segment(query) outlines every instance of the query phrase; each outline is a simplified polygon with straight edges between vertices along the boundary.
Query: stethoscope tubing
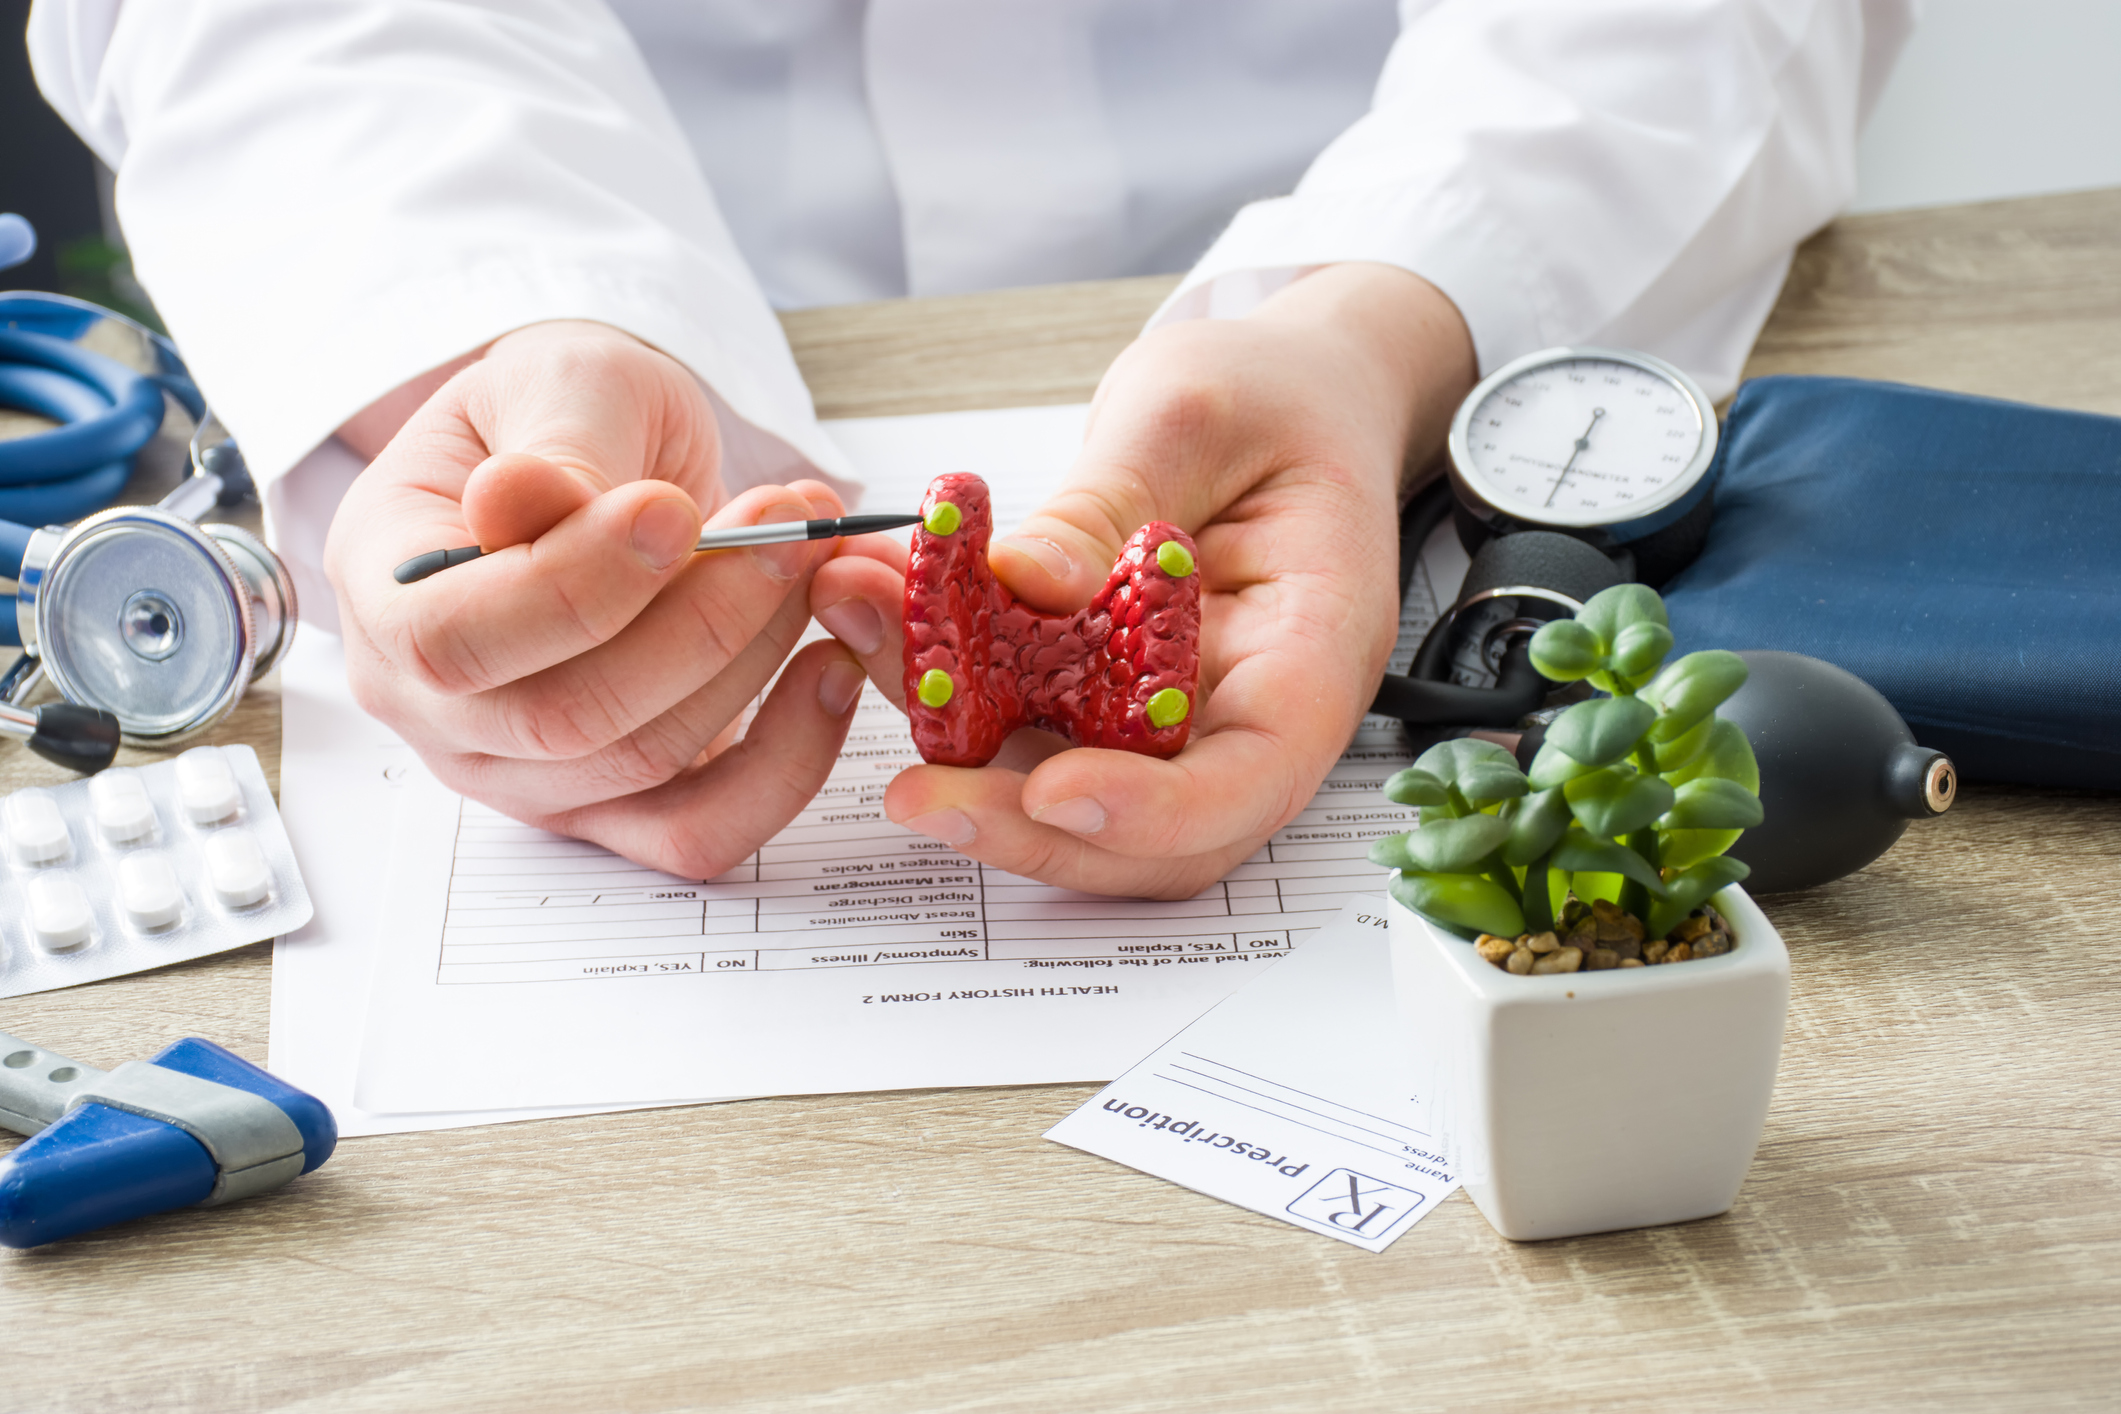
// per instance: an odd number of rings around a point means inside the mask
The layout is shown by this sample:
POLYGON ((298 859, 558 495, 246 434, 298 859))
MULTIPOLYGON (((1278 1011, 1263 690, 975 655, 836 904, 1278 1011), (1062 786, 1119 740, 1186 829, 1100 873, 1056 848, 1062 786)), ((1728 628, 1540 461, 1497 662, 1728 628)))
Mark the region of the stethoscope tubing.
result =
POLYGON ((57 429, 0 443, 0 517, 12 527, 0 535, 0 571, 12 575, 20 563, 20 545, 28 528, 78 519, 115 499, 129 478, 133 456, 160 430, 166 408, 161 382, 65 340, 26 330, 0 328, 0 403, 61 421, 57 429))
MULTIPOLYGON (((0 521, 0 577, 18 579, 29 542, 35 531, 34 527, 13 522, 0 521)), ((6 615, 7 622, 0 622, 0 646, 19 646, 14 639, 3 637, 13 628, 11 615, 6 615)))
POLYGON ((72 478, 135 454, 160 428, 165 411, 162 388, 153 379, 67 341, 27 331, 0 329, 0 394, 69 421, 61 428, 0 443, 0 486, 17 486, 72 478), (86 405, 68 389, 62 397, 54 374, 78 387, 85 385, 102 394, 103 407, 84 416, 86 405))

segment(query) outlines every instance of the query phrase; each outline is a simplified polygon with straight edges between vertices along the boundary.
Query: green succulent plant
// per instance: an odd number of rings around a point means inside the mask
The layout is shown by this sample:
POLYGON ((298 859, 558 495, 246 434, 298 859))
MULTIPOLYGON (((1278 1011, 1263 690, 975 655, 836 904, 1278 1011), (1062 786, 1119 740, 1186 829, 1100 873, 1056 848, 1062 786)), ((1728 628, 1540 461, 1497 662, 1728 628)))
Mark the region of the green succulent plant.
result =
POLYGON ((1548 622, 1530 640, 1530 661, 1556 683, 1586 680, 1604 695, 1572 705, 1551 723, 1528 771, 1500 746, 1473 738, 1441 742, 1386 782, 1387 797, 1421 809, 1419 828, 1375 842, 1371 860, 1397 871, 1390 890, 1401 903, 1441 925, 1511 937, 1550 930, 1566 895, 1610 899, 1643 920, 1650 938, 1662 937, 1716 892, 1747 877, 1747 866, 1724 855, 1742 831, 1762 821, 1757 763, 1743 731, 1714 712, 1746 680, 1746 665, 1735 653, 1709 649, 1664 662, 1674 644, 1663 603, 1653 589, 1629 583, 1594 595, 1575 618, 1548 622))

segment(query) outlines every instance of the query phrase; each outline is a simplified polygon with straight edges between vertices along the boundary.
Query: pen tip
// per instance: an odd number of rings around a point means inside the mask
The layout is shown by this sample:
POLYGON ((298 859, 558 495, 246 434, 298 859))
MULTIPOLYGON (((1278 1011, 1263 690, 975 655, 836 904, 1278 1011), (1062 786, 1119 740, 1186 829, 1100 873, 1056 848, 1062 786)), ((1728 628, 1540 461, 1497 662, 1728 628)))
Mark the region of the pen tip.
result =
POLYGON ((410 558, 394 568, 393 579, 401 585, 408 585, 422 580, 443 567, 443 552, 431 552, 410 558))
POLYGON ((400 584, 408 585, 422 580, 443 569, 480 557, 483 552, 478 546, 436 550, 412 558, 398 565, 393 572, 393 578, 400 584))

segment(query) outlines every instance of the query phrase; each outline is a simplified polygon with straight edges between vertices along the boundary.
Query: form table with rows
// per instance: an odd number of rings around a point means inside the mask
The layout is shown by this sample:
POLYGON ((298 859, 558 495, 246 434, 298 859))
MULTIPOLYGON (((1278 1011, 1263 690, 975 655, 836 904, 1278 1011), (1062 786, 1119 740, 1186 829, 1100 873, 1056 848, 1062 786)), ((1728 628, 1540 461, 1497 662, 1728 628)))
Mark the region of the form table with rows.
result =
POLYGON ((1366 859, 1370 840, 1412 827, 1413 813, 1382 798, 1382 783, 1409 758, 1397 730, 1371 726, 1361 731, 1307 808, 1223 880, 1192 898, 1174 901, 1118 899, 1060 889, 991 868, 886 819, 881 798, 891 776, 916 761, 902 714, 870 690, 827 785, 790 825, 738 867, 712 880, 685 879, 632 863, 597 846, 523 825, 473 802, 460 803, 437 981, 444 983, 528 982, 941 962, 1008 962, 1056 969, 1196 964, 1285 952, 1298 936, 1331 920, 1350 893, 1379 887, 1381 872, 1366 859))

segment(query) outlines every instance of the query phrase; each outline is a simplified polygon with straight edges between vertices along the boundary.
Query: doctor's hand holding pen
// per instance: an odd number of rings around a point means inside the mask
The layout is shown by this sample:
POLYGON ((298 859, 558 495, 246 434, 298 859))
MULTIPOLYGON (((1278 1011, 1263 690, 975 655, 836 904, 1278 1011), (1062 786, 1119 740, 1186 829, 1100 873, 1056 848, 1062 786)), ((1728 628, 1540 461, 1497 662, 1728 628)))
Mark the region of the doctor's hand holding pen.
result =
MULTIPOLYGON (((888 816, 990 865, 1055 885, 1106 894, 1185 898, 1219 879, 1307 805, 1371 703, 1397 632, 1397 510, 1407 477, 1440 452, 1454 409, 1476 380, 1471 338, 1455 306, 1426 280, 1384 264, 1328 265, 1286 287, 1244 320, 1192 320, 1155 329, 1124 352, 1101 381, 1081 453, 1062 492, 989 552, 997 573, 1019 597, 1046 611, 1079 609, 1101 586, 1124 539, 1148 520, 1169 520, 1195 536, 1203 580, 1202 705, 1188 746, 1170 761, 1096 748, 1061 750, 1027 772, 920 765, 897 776, 884 798, 888 816)), ((902 695, 900 610, 906 549, 880 535, 847 541, 811 582, 812 609, 895 701, 902 695)))
POLYGON ((617 330, 591 323, 551 323, 526 327, 383 398, 341 427, 339 436, 373 464, 354 482, 332 524, 324 564, 338 595, 351 686, 361 705, 408 741, 445 785, 529 823, 596 842, 640 862, 694 878, 724 873, 786 824, 826 780, 851 719, 864 675, 843 646, 823 641, 796 654, 748 734, 737 740, 738 717, 786 661, 809 617, 809 581, 830 545, 798 542, 694 556, 700 529, 835 517, 843 511, 832 489, 812 481, 724 495, 715 417, 695 378, 676 362, 617 330), (472 544, 489 553, 412 586, 393 581, 392 567, 434 547, 472 544))

